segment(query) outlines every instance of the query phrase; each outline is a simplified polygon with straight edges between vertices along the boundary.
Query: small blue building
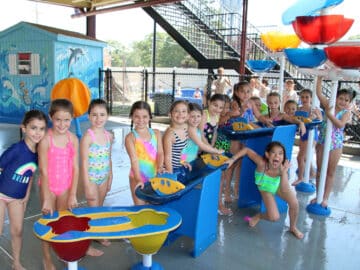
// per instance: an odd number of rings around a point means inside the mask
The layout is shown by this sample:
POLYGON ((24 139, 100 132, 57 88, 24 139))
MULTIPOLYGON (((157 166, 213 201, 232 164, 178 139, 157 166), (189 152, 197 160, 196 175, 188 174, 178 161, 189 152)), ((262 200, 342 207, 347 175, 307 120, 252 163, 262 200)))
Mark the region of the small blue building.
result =
POLYGON ((106 43, 79 33, 64 30, 37 24, 21 22, 0 33, 0 122, 11 123, 20 123, 25 111, 32 109, 39 109, 47 113, 50 102, 50 94, 53 87, 59 80, 71 77, 75 77, 81 80, 88 86, 91 91, 92 98, 97 98, 99 95, 99 69, 103 67, 103 49, 106 45, 106 43))

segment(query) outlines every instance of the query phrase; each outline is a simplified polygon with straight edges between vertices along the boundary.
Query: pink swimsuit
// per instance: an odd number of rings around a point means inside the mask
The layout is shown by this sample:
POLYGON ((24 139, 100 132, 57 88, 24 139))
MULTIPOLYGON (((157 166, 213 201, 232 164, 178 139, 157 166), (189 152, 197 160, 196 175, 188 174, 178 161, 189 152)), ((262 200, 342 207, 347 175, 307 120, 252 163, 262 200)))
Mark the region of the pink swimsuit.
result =
POLYGON ((68 142, 65 148, 61 148, 54 145, 53 141, 52 132, 50 129, 48 133, 50 141, 50 145, 47 156, 48 162, 48 174, 49 188, 56 196, 61 195, 65 191, 70 188, 72 182, 73 174, 73 165, 74 151, 74 147, 71 141, 69 132, 68 134, 67 132, 68 142))

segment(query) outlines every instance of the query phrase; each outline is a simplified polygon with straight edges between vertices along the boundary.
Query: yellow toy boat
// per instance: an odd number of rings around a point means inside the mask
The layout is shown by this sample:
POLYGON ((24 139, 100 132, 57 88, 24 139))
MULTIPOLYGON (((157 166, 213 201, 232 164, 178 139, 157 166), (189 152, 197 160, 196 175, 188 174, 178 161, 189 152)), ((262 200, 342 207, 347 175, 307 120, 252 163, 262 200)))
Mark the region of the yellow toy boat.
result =
POLYGON ((234 122, 232 125, 233 130, 236 131, 240 131, 253 130, 254 128, 254 127, 247 123, 243 122, 234 122))
POLYGON ((185 188, 185 186, 180 182, 169 178, 163 177, 155 177, 150 179, 150 182, 153 189, 157 194, 162 195, 166 195, 173 194, 185 188))
POLYGON ((204 154, 200 156, 206 165, 213 168, 217 168, 223 165, 225 161, 229 159, 228 157, 224 155, 212 154, 204 154))

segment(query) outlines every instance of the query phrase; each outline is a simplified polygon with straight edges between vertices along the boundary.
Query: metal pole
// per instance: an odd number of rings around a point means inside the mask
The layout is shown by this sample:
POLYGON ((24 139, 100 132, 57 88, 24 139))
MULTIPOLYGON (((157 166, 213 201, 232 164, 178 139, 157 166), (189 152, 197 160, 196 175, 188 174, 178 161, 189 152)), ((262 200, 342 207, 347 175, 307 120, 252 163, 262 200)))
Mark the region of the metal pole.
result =
POLYGON ((284 52, 281 52, 280 55, 280 68, 279 85, 279 92, 281 99, 280 106, 280 110, 282 113, 283 109, 283 104, 284 82, 284 78, 285 60, 285 56, 284 52))
POLYGON ((248 4, 248 0, 243 0, 242 13, 242 27, 241 32, 242 30, 241 38, 240 59, 239 74, 241 75, 240 80, 245 74, 245 63, 246 47, 247 27, 247 22, 248 4))
POLYGON ((152 71, 153 75, 152 80, 152 91, 154 94, 155 90, 155 86, 156 80, 155 81, 156 64, 156 37, 157 39, 156 30, 156 21, 154 20, 153 30, 153 34, 152 51, 152 71))

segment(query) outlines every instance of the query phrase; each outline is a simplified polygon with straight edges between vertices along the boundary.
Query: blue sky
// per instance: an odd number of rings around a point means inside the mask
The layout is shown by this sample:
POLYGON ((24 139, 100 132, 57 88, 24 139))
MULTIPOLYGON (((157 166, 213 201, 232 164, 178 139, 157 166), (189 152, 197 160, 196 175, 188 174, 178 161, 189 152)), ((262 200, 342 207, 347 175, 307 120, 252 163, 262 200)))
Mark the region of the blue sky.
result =
MULTIPOLYGON (((77 32, 84 33, 85 29, 85 18, 80 18, 72 19, 73 9, 59 6, 43 4, 27 0, 10 0, 3 3, 0 12, 0 31, 4 30, 20 21, 27 21, 47 25, 77 32)), ((129 44, 136 40, 141 40, 147 34, 152 33, 153 29, 153 21, 142 9, 132 9, 130 10, 120 11, 98 15, 96 19, 97 21, 97 38, 101 40, 117 40, 125 44, 129 44)), ((249 0, 249 9, 248 19, 251 23, 257 26, 270 25, 277 25, 279 30, 292 31, 292 28, 284 26, 281 21, 281 15, 295 0, 249 0)), ((352 35, 360 33, 360 16, 358 10, 358 0, 344 0, 344 2, 331 10, 331 13, 342 14, 349 18, 354 18, 356 21, 346 36, 352 35)), ((310 2, 315 0, 306 0, 310 2)))

